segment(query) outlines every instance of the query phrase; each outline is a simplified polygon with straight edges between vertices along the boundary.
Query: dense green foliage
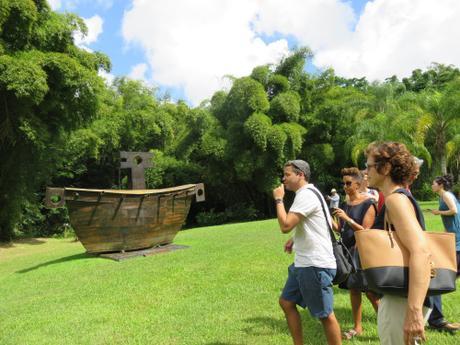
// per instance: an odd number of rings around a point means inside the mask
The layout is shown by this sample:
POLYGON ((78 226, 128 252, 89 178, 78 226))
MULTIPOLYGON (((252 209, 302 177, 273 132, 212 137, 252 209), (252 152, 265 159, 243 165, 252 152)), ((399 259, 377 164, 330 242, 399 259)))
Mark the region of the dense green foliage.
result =
POLYGON ((273 216, 271 191, 279 182, 283 165, 288 159, 301 158, 311 163, 312 181, 325 191, 340 184, 339 171, 344 166, 363 166, 363 151, 370 142, 377 140, 395 140, 405 142, 414 154, 426 160, 419 179, 413 186, 413 193, 420 199, 434 198, 430 188, 432 178, 442 172, 450 172, 460 179, 460 70, 453 66, 434 64, 425 71, 415 70, 410 77, 399 80, 395 75, 382 82, 369 83, 365 78, 342 78, 329 69, 315 75, 305 72, 304 65, 313 54, 306 48, 295 50, 275 66, 257 66, 248 76, 234 78, 231 90, 217 92, 194 109, 181 100, 175 103, 157 97, 155 89, 133 80, 118 77, 112 85, 106 86, 97 75, 99 69, 110 69, 110 62, 103 54, 86 52, 73 44, 72 32, 86 30, 82 20, 73 14, 59 14, 51 11, 45 0, 0 0, 0 194, 0 239, 7 240, 16 234, 47 235, 64 231, 62 225, 68 221, 65 211, 48 211, 41 204, 45 185, 109 188, 128 188, 127 172, 119 172, 119 151, 150 151, 154 153, 154 167, 146 172, 148 188, 152 188, 199 182, 206 183, 207 202, 192 207, 188 223, 211 224, 273 216))
MULTIPOLYGON (((0 344, 5 345, 59 345, 67 344, 78 345, 97 344, 136 345, 140 344, 185 345, 238 344, 267 345, 292 344, 284 315, 278 304, 278 297, 287 276, 287 268, 294 258, 282 252, 282 247, 287 236, 280 233, 276 220, 262 221, 201 228, 180 232, 174 242, 191 248, 145 257, 140 257, 119 262, 86 255, 81 244, 70 239, 42 239, 19 241, 8 248, 0 245, 0 293, 2 300, 0 307, 0 344)), ((349 343, 378 345, 375 313, 365 297, 363 303, 363 336, 349 343)), ((334 309, 343 331, 350 329, 353 325, 348 291, 334 288, 334 309)), ((305 343, 315 345, 326 344, 321 323, 310 316, 308 311, 301 311, 305 343)), ((443 295, 443 312, 449 321, 459 321, 460 293, 443 295)), ((458 345, 458 336, 427 330, 426 334, 430 345, 458 345)), ((429 230, 442 228, 440 217, 425 213, 429 230)), ((425 208, 435 205, 421 205, 425 208)))
POLYGON ((97 75, 98 68, 109 68, 110 63, 104 55, 87 53, 74 45, 72 35, 74 31, 86 32, 83 20, 72 14, 59 14, 51 11, 45 0, 1 0, 0 5, 0 157, 2 162, 0 169, 0 239, 7 240, 11 238, 13 228, 23 212, 33 200, 41 185, 58 165, 61 147, 65 136, 94 117, 98 110, 98 96, 103 89, 103 82, 97 75))

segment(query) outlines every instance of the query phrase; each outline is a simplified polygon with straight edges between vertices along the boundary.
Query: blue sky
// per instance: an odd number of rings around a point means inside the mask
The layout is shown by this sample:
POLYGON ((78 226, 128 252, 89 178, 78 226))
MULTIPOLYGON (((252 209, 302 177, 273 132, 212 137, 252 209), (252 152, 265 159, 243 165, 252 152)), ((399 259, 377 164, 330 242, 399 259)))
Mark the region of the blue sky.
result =
POLYGON ((295 46, 309 46, 316 55, 307 70, 314 71, 330 67, 334 68, 337 74, 347 77, 366 77, 370 80, 381 80, 394 74, 404 77, 416 68, 426 68, 432 61, 460 66, 460 50, 457 43, 460 32, 457 19, 460 15, 460 0, 355 0, 351 1, 331 0, 99 0, 49 0, 53 10, 75 12, 87 21, 89 32, 87 39, 77 40, 79 45, 91 50, 105 52, 112 61, 111 77, 123 75, 142 80, 159 88, 161 94, 167 91, 176 99, 183 99, 195 106, 221 88, 229 88, 229 80, 223 76, 230 75, 238 77, 249 74, 256 65, 276 63, 295 46))

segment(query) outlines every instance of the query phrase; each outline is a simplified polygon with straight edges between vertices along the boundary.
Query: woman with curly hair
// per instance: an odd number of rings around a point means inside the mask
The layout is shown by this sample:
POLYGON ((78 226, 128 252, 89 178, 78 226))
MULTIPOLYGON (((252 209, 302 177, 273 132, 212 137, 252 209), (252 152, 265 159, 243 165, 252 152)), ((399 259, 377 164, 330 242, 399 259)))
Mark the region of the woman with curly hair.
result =
POLYGON ((416 170, 416 165, 413 157, 404 144, 393 142, 371 143, 366 150, 367 161, 366 166, 370 186, 377 188, 384 193, 385 201, 385 215, 389 223, 397 233, 402 245, 409 251, 409 277, 408 296, 404 297, 389 295, 384 295, 380 301, 377 319, 378 323, 378 332, 381 344, 386 345, 417 344, 425 339, 424 326, 430 312, 429 303, 426 298, 430 277, 430 254, 427 242, 423 233, 425 225, 422 211, 411 194, 405 187, 409 182, 416 170))
MULTIPOLYGON (((334 224, 335 231, 340 231, 343 242, 349 250, 356 258, 356 242, 354 232, 371 227, 374 222, 376 212, 375 201, 367 195, 360 193, 360 189, 362 181, 362 175, 357 167, 343 168, 341 172, 344 190, 347 197, 343 209, 339 208, 335 209, 332 213, 340 219, 340 224, 334 224)), ((356 336, 360 336, 363 332, 362 323, 362 293, 364 290, 364 286, 359 287, 355 285, 353 286, 345 282, 340 284, 339 287, 350 290, 350 299, 354 324, 354 328, 348 331, 343 333, 343 339, 349 340, 356 336)), ((378 308, 378 297, 370 292, 366 292, 366 296, 372 304, 376 312, 378 308)))

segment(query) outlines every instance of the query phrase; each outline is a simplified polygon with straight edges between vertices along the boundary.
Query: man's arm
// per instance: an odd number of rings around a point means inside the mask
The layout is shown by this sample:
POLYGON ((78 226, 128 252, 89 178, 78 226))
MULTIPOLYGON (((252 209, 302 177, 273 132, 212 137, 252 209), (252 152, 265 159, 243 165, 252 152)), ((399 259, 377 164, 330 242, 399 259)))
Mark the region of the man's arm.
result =
POLYGON ((281 231, 284 233, 290 232, 300 221, 302 216, 300 214, 292 212, 287 213, 284 206, 283 200, 285 192, 284 191, 284 185, 280 185, 280 186, 274 189, 273 194, 275 200, 276 206, 277 216, 281 231))

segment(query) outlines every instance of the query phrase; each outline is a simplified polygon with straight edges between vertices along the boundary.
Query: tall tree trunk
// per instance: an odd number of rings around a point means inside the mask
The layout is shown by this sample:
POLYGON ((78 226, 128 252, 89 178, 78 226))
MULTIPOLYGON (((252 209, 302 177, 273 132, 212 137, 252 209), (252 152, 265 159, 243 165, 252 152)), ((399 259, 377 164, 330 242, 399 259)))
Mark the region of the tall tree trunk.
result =
POLYGON ((441 157, 441 169, 442 175, 446 175, 447 173, 447 165, 446 158, 444 154, 442 154, 441 157))
POLYGON ((447 174, 447 165, 446 156, 445 141, 446 143, 445 134, 445 130, 444 132, 443 127, 442 125, 439 129, 437 134, 435 147, 436 147, 437 154, 440 159, 440 164, 442 176, 447 174))

